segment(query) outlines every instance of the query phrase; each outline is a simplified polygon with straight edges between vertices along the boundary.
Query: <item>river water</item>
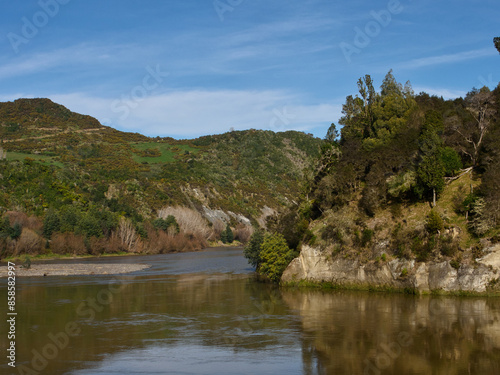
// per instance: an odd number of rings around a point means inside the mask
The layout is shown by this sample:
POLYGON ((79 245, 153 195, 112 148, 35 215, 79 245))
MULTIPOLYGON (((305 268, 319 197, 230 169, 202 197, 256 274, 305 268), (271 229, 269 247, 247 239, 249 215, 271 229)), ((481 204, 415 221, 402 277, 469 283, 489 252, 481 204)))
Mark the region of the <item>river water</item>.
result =
MULTIPOLYGON (((74 375, 159 374, 208 374, 273 374, 500 374, 500 298, 418 297, 393 294, 284 289, 258 281, 242 254, 242 249, 216 249, 193 253, 92 259, 65 262, 125 262, 151 264, 148 270, 120 276, 89 276, 26 278, 17 280, 16 369, 8 368, 5 354, 0 365, 0 374, 70 374, 74 375)), ((7 326, 1 324, 1 353, 7 353, 7 326)), ((1 279, 0 295, 5 307, 7 299, 6 279, 1 279)))

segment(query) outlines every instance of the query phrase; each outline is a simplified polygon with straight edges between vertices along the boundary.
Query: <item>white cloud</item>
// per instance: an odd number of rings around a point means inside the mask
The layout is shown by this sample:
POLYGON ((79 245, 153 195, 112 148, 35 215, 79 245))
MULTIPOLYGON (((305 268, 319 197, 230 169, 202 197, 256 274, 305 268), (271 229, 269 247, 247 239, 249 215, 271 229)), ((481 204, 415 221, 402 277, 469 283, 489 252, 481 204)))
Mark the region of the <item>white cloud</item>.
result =
POLYGON ((466 51, 454 54, 448 54, 436 56, 432 56, 428 57, 411 60, 407 62, 400 64, 400 68, 405 69, 414 69, 423 67, 454 63, 496 55, 496 51, 492 48, 485 48, 485 49, 466 51))
POLYGON ((64 105, 73 111, 90 115, 97 118, 103 123, 124 131, 138 132, 149 136, 196 137, 200 135, 221 133, 233 128, 240 130, 252 128, 278 131, 291 130, 308 131, 315 128, 327 126, 338 119, 341 109, 340 105, 322 103, 316 104, 301 104, 300 96, 284 91, 242 91, 230 90, 210 91, 194 90, 155 95, 151 95, 143 100, 128 102, 114 99, 94 97, 79 93, 48 96, 54 101, 64 105))

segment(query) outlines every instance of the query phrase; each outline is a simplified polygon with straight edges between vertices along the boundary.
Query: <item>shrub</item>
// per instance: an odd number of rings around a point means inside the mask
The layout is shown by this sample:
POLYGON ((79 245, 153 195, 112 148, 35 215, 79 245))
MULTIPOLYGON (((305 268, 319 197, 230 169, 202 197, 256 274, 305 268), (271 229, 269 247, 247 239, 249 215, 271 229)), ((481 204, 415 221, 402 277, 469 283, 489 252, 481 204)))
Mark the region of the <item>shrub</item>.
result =
POLYGON ((292 253, 283 235, 279 234, 266 234, 261 247, 261 257, 262 261, 259 271, 270 278, 274 282, 278 282, 280 279, 282 274, 290 262, 293 258, 292 253))
POLYGON ((446 235, 448 236, 442 236, 441 239, 440 250, 442 255, 450 257, 454 256, 457 252, 459 246, 458 241, 454 240, 452 236, 446 235))
POLYGON ((168 215, 165 219, 161 218, 156 219, 153 223, 154 227, 173 234, 175 233, 179 233, 180 230, 179 225, 173 215, 168 215))
POLYGON ((51 210, 50 210, 45 217, 43 223, 43 235, 45 238, 50 239, 53 233, 56 232, 60 231, 61 227, 61 222, 59 216, 55 211, 51 210))
POLYGON ((436 234, 440 232, 444 229, 444 223, 441 217, 435 210, 431 210, 429 214, 427 219, 426 226, 427 231, 431 234, 436 234))
POLYGON ((233 232, 230 227, 228 223, 225 230, 221 234, 221 241, 226 244, 229 244, 233 242, 234 240, 234 236, 233 232))
POLYGON ((373 239, 374 231, 369 229, 364 229, 362 233, 361 240, 361 246, 364 247, 371 243, 372 239, 373 239))
POLYGON ((70 232, 66 233, 54 233, 50 243, 50 247, 51 251, 57 254, 62 254, 71 253, 75 255, 82 255, 87 254, 87 248, 86 248, 83 236, 70 232))
POLYGON ((25 228, 22 232, 16 244, 16 254, 25 254, 36 255, 42 252, 44 246, 44 242, 42 238, 36 233, 32 230, 25 228))
POLYGON ((247 259, 250 264, 258 269, 262 262, 261 253, 261 247, 264 240, 264 236, 263 232, 258 228, 251 236, 249 241, 244 250, 244 255, 247 259))

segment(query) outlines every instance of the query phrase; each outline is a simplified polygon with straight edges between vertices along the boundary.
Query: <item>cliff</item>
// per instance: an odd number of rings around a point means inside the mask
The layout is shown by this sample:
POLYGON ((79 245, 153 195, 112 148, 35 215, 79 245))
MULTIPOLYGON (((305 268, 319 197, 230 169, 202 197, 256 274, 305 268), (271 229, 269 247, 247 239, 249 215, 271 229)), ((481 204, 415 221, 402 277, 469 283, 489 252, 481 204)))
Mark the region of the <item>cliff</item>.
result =
POLYGON ((500 245, 484 249, 481 257, 472 264, 461 264, 458 269, 454 268, 449 260, 421 262, 415 260, 393 259, 374 261, 363 263, 358 259, 338 257, 333 258, 320 249, 305 245, 299 256, 292 261, 283 274, 282 283, 287 284, 314 283, 328 283, 334 286, 375 290, 402 290, 425 294, 441 292, 455 294, 479 293, 484 294, 498 291, 500 272, 500 245))

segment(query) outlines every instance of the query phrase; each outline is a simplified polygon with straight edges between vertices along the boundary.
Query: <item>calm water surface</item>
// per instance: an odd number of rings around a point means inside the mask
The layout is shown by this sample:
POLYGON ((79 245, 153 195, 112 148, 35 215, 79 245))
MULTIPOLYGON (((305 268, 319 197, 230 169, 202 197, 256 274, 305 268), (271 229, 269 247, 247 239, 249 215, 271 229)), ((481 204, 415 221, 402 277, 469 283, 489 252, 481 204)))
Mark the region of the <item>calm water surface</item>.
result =
MULTIPOLYGON (((1 361, 0 374, 19 374, 32 369, 41 374, 105 375, 114 374, 371 374, 500 374, 500 299, 482 298, 418 297, 350 292, 330 292, 281 289, 258 281, 242 255, 242 249, 211 249, 196 253, 63 261, 93 263, 120 262, 143 263, 153 265, 148 270, 122 276, 24 278, 17 281, 17 370, 6 367, 7 359, 1 361)), ((7 332, 6 325, 2 323, 0 349, 6 353, 7 332)), ((6 279, 1 279, 0 296, 6 307, 6 279)))

